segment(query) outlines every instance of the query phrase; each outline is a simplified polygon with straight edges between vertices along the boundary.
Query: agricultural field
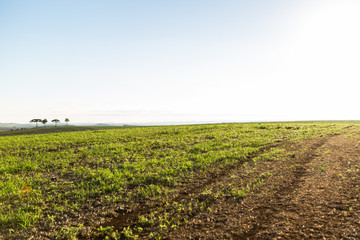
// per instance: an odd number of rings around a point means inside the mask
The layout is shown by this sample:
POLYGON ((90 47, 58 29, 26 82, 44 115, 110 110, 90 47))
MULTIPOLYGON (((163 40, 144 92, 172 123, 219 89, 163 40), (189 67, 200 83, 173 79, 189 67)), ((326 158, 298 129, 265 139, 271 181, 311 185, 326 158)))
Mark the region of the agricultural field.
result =
POLYGON ((39 134, 57 133, 70 132, 78 131, 95 130, 117 129, 119 128, 131 128, 136 126, 62 126, 60 127, 43 127, 21 128, 14 128, 16 129, 8 128, 0 128, 0 136, 9 136, 20 135, 39 134))
POLYGON ((72 132, 56 132, 7 136, 0 136, 0 239, 274 239, 278 238, 293 239, 360 239, 360 125, 356 122, 284 122, 280 123, 252 123, 195 125, 110 129, 101 128, 72 132))

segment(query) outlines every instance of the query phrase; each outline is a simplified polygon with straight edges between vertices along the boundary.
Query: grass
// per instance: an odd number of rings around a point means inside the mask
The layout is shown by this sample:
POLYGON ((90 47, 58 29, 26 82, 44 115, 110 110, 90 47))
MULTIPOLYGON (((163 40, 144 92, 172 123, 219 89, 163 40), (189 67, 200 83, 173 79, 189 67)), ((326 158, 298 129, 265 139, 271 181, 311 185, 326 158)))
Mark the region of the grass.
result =
MULTIPOLYGON (((205 176, 242 163, 253 154, 257 153, 269 145, 285 141, 294 143, 307 139, 340 133, 352 123, 315 122, 306 123, 261 123, 239 124, 219 124, 138 128, 121 128, 117 129, 68 127, 33 129, 9 132, 9 136, 0 136, 0 234, 7 234, 10 238, 14 232, 23 238, 51 230, 51 238, 75 239, 76 236, 89 234, 94 227, 99 225, 104 218, 111 218, 113 210, 120 206, 126 209, 134 209, 144 203, 150 208, 164 204, 178 194, 183 187, 190 186, 197 181, 196 176, 205 176), (78 219, 86 219, 86 224, 78 219)), ((184 220, 161 211, 153 215, 154 219, 143 216, 139 221, 141 229, 125 229, 121 232, 110 231, 109 228, 99 228, 97 235, 134 238, 147 227, 158 223, 159 231, 167 231, 180 225, 184 220)), ((228 194, 237 199, 242 199, 269 177, 272 173, 264 173, 247 186, 240 188, 233 186, 231 191, 227 186, 218 191, 204 190, 203 195, 224 195, 228 194)), ((168 211, 173 212, 190 213, 194 211, 211 211, 207 201, 197 199, 193 202, 172 204, 168 211)), ((277 148, 270 148, 253 161, 274 161, 285 150, 277 148)), ((152 232, 155 237, 160 236, 152 232)))

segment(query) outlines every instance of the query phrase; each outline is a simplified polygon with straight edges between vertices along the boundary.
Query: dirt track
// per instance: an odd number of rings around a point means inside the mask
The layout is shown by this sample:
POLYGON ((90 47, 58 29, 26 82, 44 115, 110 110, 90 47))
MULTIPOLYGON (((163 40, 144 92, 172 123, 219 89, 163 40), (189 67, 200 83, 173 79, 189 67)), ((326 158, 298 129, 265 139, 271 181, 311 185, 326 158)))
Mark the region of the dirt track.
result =
POLYGON ((165 238, 170 239, 360 239, 360 136, 358 132, 352 133, 350 128, 348 133, 311 140, 292 145, 286 144, 282 147, 287 150, 277 160, 269 159, 265 161, 250 162, 244 167, 231 169, 226 176, 219 178, 206 188, 215 190, 226 183, 232 186, 246 185, 262 173, 269 173, 270 177, 241 201, 236 201, 227 195, 215 199, 208 203, 210 211, 199 212, 176 230, 169 231, 165 238))

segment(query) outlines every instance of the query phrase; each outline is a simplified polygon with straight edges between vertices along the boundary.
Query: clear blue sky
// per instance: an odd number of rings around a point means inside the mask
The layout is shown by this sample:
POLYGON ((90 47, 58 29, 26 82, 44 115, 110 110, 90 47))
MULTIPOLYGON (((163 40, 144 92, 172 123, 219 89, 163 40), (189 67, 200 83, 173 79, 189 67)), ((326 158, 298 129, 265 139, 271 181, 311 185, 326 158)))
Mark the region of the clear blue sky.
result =
POLYGON ((347 0, 336 1, 328 0, 275 0, 271 1, 219 0, 146 1, 142 0, 115 1, 75 0, 48 1, 42 0, 1 0, 0 8, 0 122, 27 122, 33 118, 63 119, 67 116, 73 122, 114 122, 121 123, 144 122, 199 121, 239 121, 345 119, 360 119, 358 84, 360 77, 360 13, 360 2, 347 0))

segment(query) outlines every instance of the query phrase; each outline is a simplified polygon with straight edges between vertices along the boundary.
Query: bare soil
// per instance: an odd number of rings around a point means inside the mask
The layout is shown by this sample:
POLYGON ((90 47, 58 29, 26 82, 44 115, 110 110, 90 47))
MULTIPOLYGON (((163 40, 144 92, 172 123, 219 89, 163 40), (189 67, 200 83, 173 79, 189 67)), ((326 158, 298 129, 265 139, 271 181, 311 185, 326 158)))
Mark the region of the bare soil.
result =
POLYGON ((297 144, 285 144, 286 153, 275 160, 256 161, 256 166, 251 165, 241 168, 230 169, 227 177, 217 179, 215 185, 232 181, 242 185, 264 172, 271 173, 271 177, 241 201, 237 201, 227 196, 217 199, 210 204, 211 212, 200 212, 174 231, 170 231, 165 238, 170 239, 360 239, 360 133, 349 130, 349 133, 305 141, 297 144), (238 177, 238 181, 234 180, 234 176, 238 177))

